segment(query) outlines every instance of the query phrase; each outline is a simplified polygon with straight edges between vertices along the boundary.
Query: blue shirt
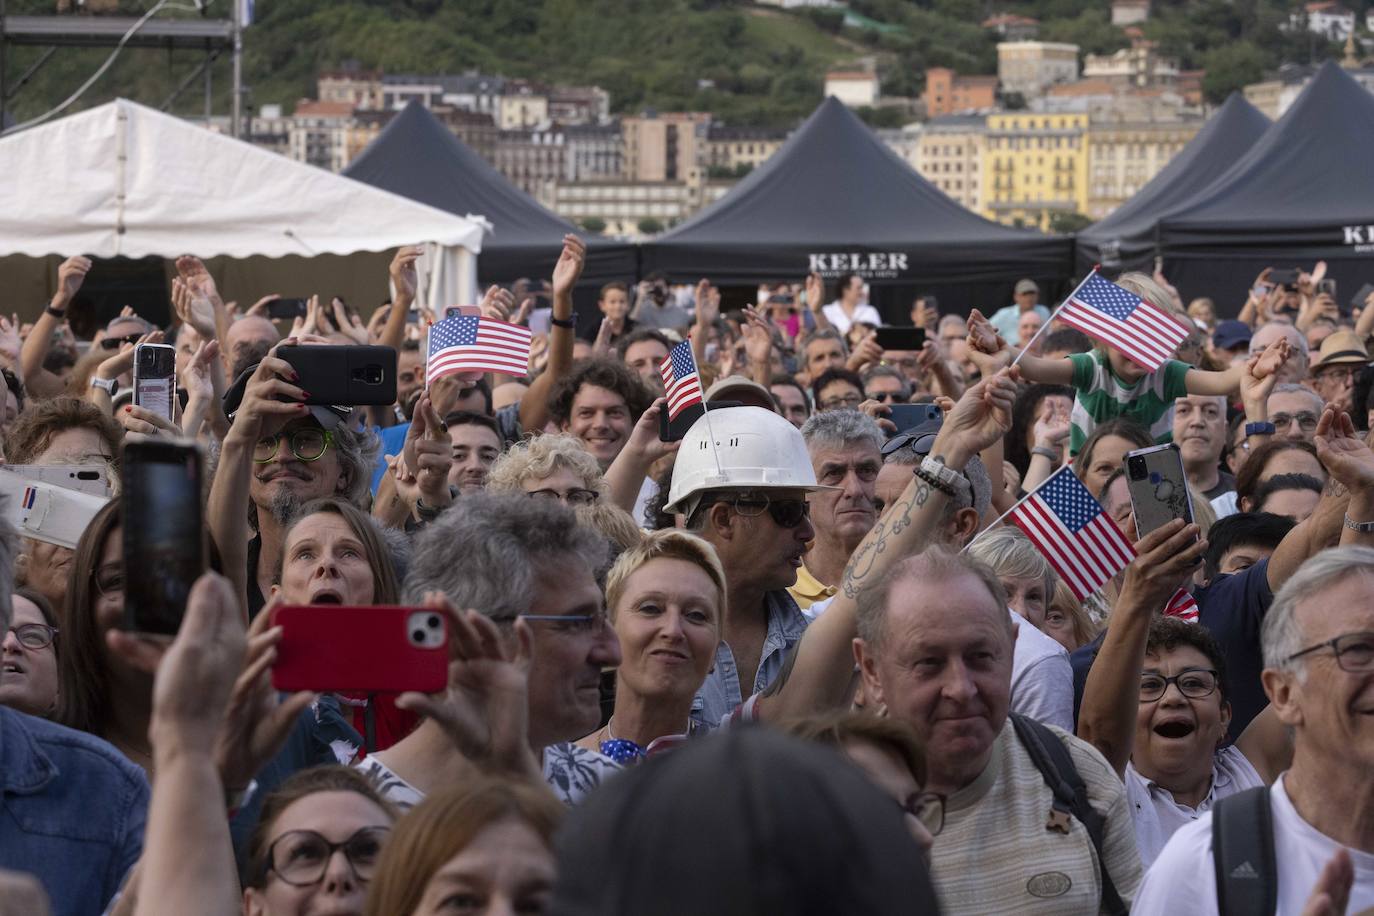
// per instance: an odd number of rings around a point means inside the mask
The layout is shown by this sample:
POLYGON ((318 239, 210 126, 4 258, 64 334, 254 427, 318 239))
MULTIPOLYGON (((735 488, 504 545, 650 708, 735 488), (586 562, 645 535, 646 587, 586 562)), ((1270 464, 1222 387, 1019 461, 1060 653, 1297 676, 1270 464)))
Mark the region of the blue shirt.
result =
MULTIPOLYGON (((411 424, 407 422, 384 428, 372 427, 373 431, 379 436, 381 447, 371 483, 371 491, 375 497, 386 468, 385 456, 398 455, 402 452, 411 424)), ((506 445, 519 440, 523 434, 519 421, 519 402, 497 410, 494 415, 506 445)))
MULTIPOLYGON (((1022 313, 1018 304, 1013 304, 1000 309, 989 318, 989 322, 1006 341, 1009 345, 1016 346, 1021 344, 1019 337, 1019 323, 1022 313)), ((1032 308, 1045 322, 1049 321, 1051 313, 1045 305, 1037 304, 1032 308)))
POLYGON ((698 722, 714 729, 749 696, 764 691, 781 672, 788 653, 804 634, 808 621, 790 595, 784 590, 766 593, 767 631, 755 680, 748 693, 743 693, 734 656, 727 643, 722 641, 718 644, 714 666, 694 699, 692 716, 698 722))
POLYGON ((0 868, 31 873, 44 885, 56 916, 94 914, 103 910, 141 854, 149 800, 149 785, 141 769, 100 738, 0 706, 0 868))
MULTIPOLYGON (((1206 586, 1192 591, 1199 608, 1199 624, 1205 627, 1219 643, 1227 668, 1227 697, 1233 712, 1227 739, 1233 742, 1269 703, 1260 679, 1263 663, 1260 635, 1263 620, 1274 598, 1268 582, 1266 559, 1238 573, 1219 576, 1206 586)), ((1106 632, 1101 637, 1071 653, 1070 661, 1074 671, 1075 705, 1075 725, 1087 677, 1106 632)))

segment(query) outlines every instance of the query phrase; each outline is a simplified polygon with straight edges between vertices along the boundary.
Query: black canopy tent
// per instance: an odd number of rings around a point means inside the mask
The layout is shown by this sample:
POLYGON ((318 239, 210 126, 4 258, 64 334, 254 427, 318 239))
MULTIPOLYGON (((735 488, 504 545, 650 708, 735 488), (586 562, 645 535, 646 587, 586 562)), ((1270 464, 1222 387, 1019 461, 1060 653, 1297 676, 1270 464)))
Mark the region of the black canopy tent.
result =
POLYGON ((994 308, 1010 302, 1013 282, 1027 276, 1037 279, 1047 294, 1061 287, 1071 268, 1071 239, 999 225, 968 211, 925 180, 881 142, 854 114, 833 97, 827 99, 775 154, 718 201, 682 225, 641 246, 642 271, 662 271, 674 280, 689 281, 706 276, 721 286, 800 279, 812 270, 831 280, 852 271, 869 281, 874 302, 890 321, 904 321, 915 293, 935 293, 943 306, 965 313, 969 307, 994 308))
POLYGON ((1152 270, 1156 251, 1156 227, 1161 215, 1188 204, 1246 154, 1273 123, 1246 101, 1240 92, 1234 92, 1185 148, 1175 155, 1165 168, 1107 217, 1078 233, 1076 240, 1076 261, 1080 273, 1085 273, 1098 263, 1107 271, 1126 270, 1152 270))
POLYGON ((634 283, 637 273, 637 252, 631 244, 591 235, 556 215, 511 183, 458 138, 421 104, 411 101, 343 172, 346 176, 455 214, 484 216, 492 225, 492 231, 485 236, 478 260, 479 283, 508 283, 521 278, 550 279, 566 233, 576 233, 588 241, 588 256, 580 284, 595 287, 613 280, 634 283))
POLYGON ((1255 276, 1266 266, 1311 268, 1318 259, 1328 261, 1328 275, 1338 279, 1338 300, 1344 305, 1361 284, 1374 281, 1374 169, 1369 166, 1374 145, 1374 97, 1333 62, 1326 63, 1294 103, 1240 161, 1187 205, 1162 216, 1159 228, 1159 241, 1167 275, 1184 296, 1210 296, 1224 313, 1235 314, 1255 276))

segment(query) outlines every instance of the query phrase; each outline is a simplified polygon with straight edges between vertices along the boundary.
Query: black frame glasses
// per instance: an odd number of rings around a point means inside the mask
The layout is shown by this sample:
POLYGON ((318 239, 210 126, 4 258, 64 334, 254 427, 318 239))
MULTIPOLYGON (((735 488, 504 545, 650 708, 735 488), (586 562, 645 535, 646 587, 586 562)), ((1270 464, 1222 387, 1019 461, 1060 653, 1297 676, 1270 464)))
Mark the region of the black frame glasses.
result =
POLYGON ((600 494, 596 491, 584 488, 572 488, 565 492, 561 492, 550 488, 527 491, 527 495, 531 498, 557 500, 561 501, 570 506, 582 506, 595 504, 599 500, 600 494))
POLYGON ((1331 650, 1340 669, 1349 673, 1368 673, 1374 670, 1374 632, 1356 632, 1341 635, 1306 648, 1288 657, 1285 661, 1291 662, 1308 655, 1327 649, 1331 650))
POLYGON ((1293 414, 1277 413, 1270 417, 1270 421, 1278 428, 1287 428, 1293 421, 1297 421, 1300 429, 1305 432, 1310 432, 1316 429, 1320 418, 1319 415, 1305 411, 1301 411, 1293 414))
MULTIPOLYGON (((296 887, 310 887, 322 881, 336 852, 342 850, 356 879, 362 884, 371 880, 389 832, 390 827, 375 826, 361 828, 339 843, 333 843, 314 830, 293 830, 278 836, 268 848, 266 870, 268 874, 276 874, 284 883, 296 887), (307 862, 292 858, 284 863, 278 862, 278 850, 283 841, 303 837, 315 854, 315 861, 307 862)), ((301 852, 305 845, 289 848, 288 853, 301 852)))
POLYGON ((1191 699, 1202 699, 1213 694, 1219 688, 1219 674, 1215 669, 1199 668, 1188 668, 1169 678, 1155 673, 1143 673, 1140 678, 1139 697, 1140 702, 1156 702, 1164 697, 1170 684, 1175 685, 1183 697, 1191 699), (1189 682, 1188 678, 1198 678, 1189 682))
POLYGON ((594 614, 561 615, 551 614, 518 614, 518 619, 540 623, 552 623, 562 631, 579 635, 592 635, 601 633, 608 625, 609 619, 604 609, 594 614))
POLYGON ((143 337, 145 332, 141 332, 120 337, 105 337, 99 342, 102 349, 112 351, 118 349, 123 343, 136 344, 143 337))
POLYGON ((41 650, 52 645, 59 630, 45 624, 29 623, 10 627, 9 632, 14 633, 19 644, 27 650, 41 650))
POLYGON ((253 461, 258 464, 264 464, 273 460, 279 451, 282 438, 287 438, 291 454, 298 460, 304 462, 312 462, 320 459, 335 441, 331 431, 316 427, 299 427, 290 431, 282 431, 271 437, 271 449, 264 456, 260 454, 264 444, 269 441, 269 437, 261 437, 254 446, 253 461), (317 453, 310 455, 304 454, 299 439, 306 435, 318 435, 322 437, 322 445, 317 453))

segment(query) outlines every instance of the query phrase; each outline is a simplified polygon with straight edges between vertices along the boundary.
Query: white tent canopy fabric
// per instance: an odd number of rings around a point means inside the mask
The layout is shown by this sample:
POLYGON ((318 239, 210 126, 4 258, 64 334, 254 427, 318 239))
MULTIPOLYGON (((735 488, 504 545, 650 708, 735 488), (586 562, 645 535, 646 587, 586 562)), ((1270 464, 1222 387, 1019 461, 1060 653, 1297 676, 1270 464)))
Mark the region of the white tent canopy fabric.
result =
POLYGON ((421 300, 434 308, 476 301, 476 259, 487 227, 481 217, 458 216, 288 158, 123 99, 0 139, 0 175, 4 176, 0 210, 0 254, 36 256, 84 254, 96 258, 195 255, 208 259, 332 255, 386 251, 406 244, 427 244, 421 300))

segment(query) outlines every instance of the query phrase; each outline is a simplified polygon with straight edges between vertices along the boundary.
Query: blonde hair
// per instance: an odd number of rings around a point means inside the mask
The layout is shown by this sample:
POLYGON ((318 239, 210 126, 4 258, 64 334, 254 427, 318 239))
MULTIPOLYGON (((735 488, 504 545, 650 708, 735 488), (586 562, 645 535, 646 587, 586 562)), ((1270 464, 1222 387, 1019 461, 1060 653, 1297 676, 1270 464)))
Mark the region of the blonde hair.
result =
POLYGON ((618 552, 629 550, 642 544, 645 538, 645 533, 635 522, 632 516, 619 506, 603 499, 589 505, 578 505, 573 508, 580 523, 595 529, 605 537, 618 552))
MULTIPOLYGON (((1115 281, 1117 285, 1135 294, 1175 319, 1186 330, 1191 332, 1197 329, 1196 324, 1177 300, 1167 290, 1148 275, 1138 272, 1129 272, 1123 274, 1115 281)), ((1099 349, 1104 345, 1098 344, 1099 349)))
POLYGON ((1061 612, 1068 618, 1073 636, 1079 647, 1090 643, 1097 635, 1099 628, 1089 613, 1074 595, 1069 586, 1062 580, 1057 580, 1049 605, 1049 610, 1061 612))
POLYGON ((597 460, 587 451, 580 438, 568 433, 545 433, 516 443, 493 463, 487 478, 487 490, 493 492, 508 491, 521 492, 525 480, 541 480, 550 476, 560 467, 567 468, 580 478, 583 486, 604 497, 609 490, 597 460))
POLYGON ((708 575, 716 589, 718 597, 717 631, 721 626, 726 606, 726 578, 714 547, 708 542, 697 536, 677 529, 665 529, 646 534, 640 543, 622 553, 608 574, 605 589, 609 617, 614 621, 618 604, 629 577, 650 561, 657 559, 677 559, 696 565, 708 575))

